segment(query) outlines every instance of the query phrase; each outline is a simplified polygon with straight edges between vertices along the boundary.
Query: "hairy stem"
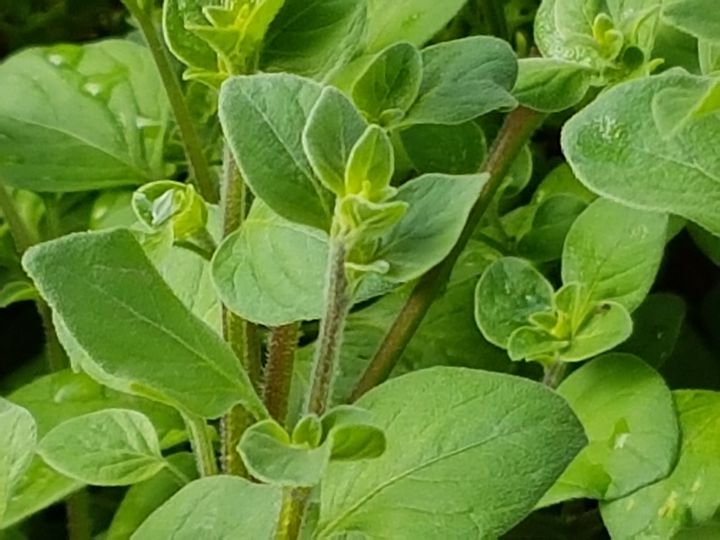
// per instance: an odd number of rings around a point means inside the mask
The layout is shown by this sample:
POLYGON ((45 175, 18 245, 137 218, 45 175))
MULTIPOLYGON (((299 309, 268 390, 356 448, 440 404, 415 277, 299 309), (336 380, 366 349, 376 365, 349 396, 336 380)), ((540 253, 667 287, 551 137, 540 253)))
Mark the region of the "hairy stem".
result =
MULTIPOLYGON (((260 336, 257 326, 242 319, 223 305, 222 322, 224 339, 231 347, 242 366, 247 372, 256 390, 259 391, 262 381, 262 366, 260 336)), ((224 146, 223 161, 222 201, 223 211, 223 236, 225 237, 237 230, 244 223, 246 204, 246 189, 228 144, 224 146)), ((237 450, 237 446, 243 433, 255 420, 249 412, 241 406, 235 406, 221 419, 222 459, 222 468, 225 473, 247 477, 248 473, 237 450)))
POLYGON ((152 16, 141 8, 135 0, 124 0, 125 5, 137 23, 151 53, 162 81, 181 136, 182 143, 200 195, 207 201, 211 203, 218 202, 217 192, 213 185, 212 177, 207 159, 204 152, 202 143, 191 116, 181 85, 170 61, 167 49, 152 20, 152 16))
POLYGON ((298 540, 306 506, 307 504, 310 490, 306 488, 295 488, 285 487, 283 490, 283 501, 275 536, 275 540, 298 540))
POLYGON ((296 348, 297 348, 300 327, 298 323, 287 324, 272 329, 268 345, 268 351, 265 372, 265 381, 263 398, 270 415, 279 423, 284 425, 287 418, 289 394, 291 386, 296 348))
POLYGON ((331 239, 328 260, 326 279, 325 304, 325 314, 321 322, 319 336, 316 345, 313 368, 311 378, 312 384, 306 408, 307 412, 322 415, 326 409, 330 398, 342 340, 342 336, 347 316, 351 306, 350 290, 345 269, 345 245, 336 239, 331 239))
POLYGON ((351 399, 354 401, 378 384, 387 379, 410 341, 417 330, 430 307, 444 286, 455 264, 490 205, 509 168, 523 147, 545 117, 539 113, 523 107, 519 107, 509 114, 495 140, 482 169, 489 177, 469 216, 461 235, 449 255, 440 263, 425 274, 417 284, 389 330, 375 355, 353 392, 351 399))
POLYGON ((183 415, 190 439, 193 452, 196 460, 198 471, 201 477, 214 475, 218 473, 217 464, 214 450, 208 432, 207 424, 203 418, 189 414, 183 415))

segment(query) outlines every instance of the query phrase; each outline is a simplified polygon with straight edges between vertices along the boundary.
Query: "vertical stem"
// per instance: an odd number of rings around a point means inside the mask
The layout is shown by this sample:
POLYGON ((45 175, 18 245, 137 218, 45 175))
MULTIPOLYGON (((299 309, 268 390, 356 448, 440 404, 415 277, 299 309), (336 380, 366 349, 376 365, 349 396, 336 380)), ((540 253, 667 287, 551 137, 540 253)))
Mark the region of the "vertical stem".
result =
POLYGON ((309 494, 309 489, 305 488, 297 488, 285 487, 283 490, 283 500, 277 528, 275 536, 275 540, 295 540, 299 537, 300 531, 309 494))
POLYGON ((197 463, 198 471, 201 477, 214 475, 218 473, 214 450, 209 436, 206 421, 199 416, 189 415, 183 415, 190 438, 192 449, 197 463))
POLYGON ((92 521, 90 517, 90 501, 87 489, 82 489, 70 495, 66 501, 66 508, 68 536, 69 540, 91 540, 93 536, 92 531, 92 521))
MULTIPOLYGON (((252 381, 257 392, 260 388, 262 381, 262 364, 259 328, 255 325, 243 320, 223 305, 223 337, 233 350, 252 381)), ((246 189, 228 144, 224 146, 223 159, 222 201, 223 211, 223 236, 227 236, 237 230, 244 223, 246 204, 246 189)), ((235 406, 221 419, 222 459, 222 472, 247 477, 248 473, 237 450, 237 446, 244 431, 255 422, 253 416, 241 406, 235 406)))
POLYGON ((295 355, 299 334, 299 323, 286 324, 272 329, 268 347, 268 352, 265 372, 264 399, 265 404, 271 416, 279 423, 285 425, 288 409, 288 402, 292 379, 295 355))
POLYGON ((200 194, 208 202, 215 203, 219 200, 213 184, 212 177, 200 138, 193 122, 181 85, 170 61, 166 47, 155 26, 151 15, 138 5, 136 0, 123 0, 128 10, 136 21, 152 55, 163 84, 180 133, 183 146, 200 194))
POLYGON ((544 374, 542 383, 553 389, 558 387, 564 378, 567 368, 567 363, 560 361, 555 361, 544 366, 544 374))
POLYGON ((18 254, 22 255, 28 248, 32 246, 35 242, 30 232, 16 209, 14 201, 2 182, 0 180, 0 208, 6 221, 7 221, 11 235, 15 244, 18 254))
POLYGON ((312 384, 306 409, 308 413, 323 414, 331 397, 332 388, 346 319, 351 306, 350 292, 345 269, 345 247, 341 241, 331 238, 329 249, 325 297, 325 314, 321 322, 319 335, 316 345, 312 374, 311 378, 312 384))
POLYGON ((455 264, 491 203, 509 168, 523 147, 540 124, 544 117, 539 113, 520 106, 508 115, 481 170, 488 173, 489 177, 476 203, 456 244, 446 259, 424 275, 419 281, 389 330, 370 364, 362 376, 352 395, 353 401, 386 379, 390 374, 450 275, 455 264))
POLYGON ((490 34, 505 40, 509 42, 509 31, 505 15, 503 0, 481 0, 480 2, 482 11, 485 17, 487 24, 487 29, 490 34))

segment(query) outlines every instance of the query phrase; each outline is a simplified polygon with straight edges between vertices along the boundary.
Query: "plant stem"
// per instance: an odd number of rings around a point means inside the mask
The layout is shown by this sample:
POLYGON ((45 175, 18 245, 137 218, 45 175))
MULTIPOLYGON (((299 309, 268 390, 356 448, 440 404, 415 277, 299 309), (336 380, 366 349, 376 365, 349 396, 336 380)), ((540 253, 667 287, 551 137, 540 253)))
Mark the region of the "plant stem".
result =
POLYGON ((387 379, 418 328, 427 312, 447 281, 455 264, 487 210, 514 160, 545 117, 541 114, 523 107, 519 107, 508 115, 494 142, 482 169, 489 177, 469 216, 461 235, 448 256, 440 263, 425 274, 417 284, 389 330, 375 355, 354 390, 350 400, 354 401, 378 384, 387 379))
MULTIPOLYGON (((4 186, 0 181, 0 208, 8 224, 19 257, 35 243, 34 239, 17 210, 14 201, 4 186)), ((51 310, 44 300, 38 297, 35 301, 37 310, 41 318, 44 332, 47 359, 50 372, 58 371, 68 367, 64 351, 57 338, 52 318, 51 310)))
POLYGON ((509 42, 509 31, 505 15, 503 0, 480 0, 480 6, 486 20, 488 33, 505 40, 509 42))
POLYGON ((208 434, 207 424, 203 418, 192 415, 187 414, 183 415, 190 439, 193 452, 197 463, 198 471, 201 477, 214 475, 218 473, 216 460, 213 446, 208 434))
POLYGON ((165 45, 155 26, 151 15, 138 6, 136 0, 124 0, 125 5, 137 23, 152 55, 163 84, 181 136, 182 143, 200 195, 207 201, 211 203, 218 202, 217 192, 213 185, 212 177, 200 138, 194 124, 180 83, 171 62, 165 45))
POLYGON ((313 368, 311 378, 312 384, 306 408, 307 412, 322 415, 326 409, 331 396, 332 388, 346 319, 351 306, 351 296, 345 268, 345 245, 337 239, 331 238, 330 243, 326 279, 325 302, 325 313, 320 326, 319 336, 316 345, 313 368))
POLYGON ((309 496, 310 490, 306 488, 295 488, 285 487, 283 490, 283 501, 275 536, 275 540, 296 540, 299 536, 305 510, 309 496))
POLYGON ((67 529, 69 540, 91 540, 93 536, 92 531, 92 521, 90 517, 90 502, 89 495, 86 489, 81 489, 68 497, 66 501, 67 529))
POLYGON ((263 399, 270 414, 278 423, 285 425, 288 409, 288 402, 292 379, 294 364, 295 353, 298 341, 300 327, 298 323, 287 324, 272 329, 268 346, 268 352, 265 373, 265 381, 263 399))
MULTIPOLYGON (((247 372, 256 390, 259 391, 262 381, 262 363, 259 330, 256 325, 243 320, 223 305, 222 314, 223 337, 234 351, 242 366, 247 372)), ((237 230, 244 223, 246 204, 246 189, 228 144, 225 144, 223 155, 222 204, 223 208, 223 236, 225 237, 237 230)), ((232 408, 221 420, 222 460, 221 461, 223 472, 230 474, 247 477, 248 473, 237 450, 237 446, 244 431, 256 421, 246 409, 239 405, 232 408)))
POLYGON ((567 363, 560 361, 556 361, 550 364, 549 364, 544 367, 544 374, 542 383, 553 389, 558 387, 564 378, 567 368, 567 363))

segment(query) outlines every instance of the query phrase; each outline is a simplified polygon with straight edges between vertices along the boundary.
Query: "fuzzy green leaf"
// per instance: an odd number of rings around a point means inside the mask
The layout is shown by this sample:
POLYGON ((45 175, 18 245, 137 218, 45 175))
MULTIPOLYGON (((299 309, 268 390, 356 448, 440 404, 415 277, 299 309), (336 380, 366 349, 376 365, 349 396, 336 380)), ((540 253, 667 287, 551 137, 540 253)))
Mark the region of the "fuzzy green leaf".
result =
POLYGON ((283 7, 270 25, 260 59, 261 68, 265 71, 276 72, 281 71, 294 73, 315 78, 326 77, 351 59, 358 49, 366 26, 366 0, 286 0, 283 7))
POLYGON ((586 442, 581 426, 563 400, 539 384, 507 375, 456 368, 433 368, 410 374, 387 382, 365 395, 357 404, 372 413, 378 426, 385 432, 388 443, 386 452, 379 458, 363 463, 332 463, 322 486, 318 538, 327 538, 345 531, 356 531, 372 537, 423 538, 432 530, 448 538, 475 538, 498 537, 527 515, 533 506, 586 442))
POLYGON ((210 23, 203 13, 203 7, 218 4, 213 0, 164 0, 163 5, 163 27, 164 37, 170 51, 187 66, 198 68, 212 72, 219 70, 215 51, 211 48, 209 44, 195 33, 188 29, 188 26, 205 26, 210 23))
POLYGON ((475 295, 475 319, 482 333, 488 341, 501 347, 506 347, 513 332, 522 327, 529 325, 531 315, 553 309, 553 286, 529 263, 519 258, 503 258, 494 263, 487 269, 478 282, 475 295))
POLYGON ((512 93, 521 105, 539 111, 548 113, 562 111, 574 106, 584 98, 590 86, 592 73, 587 67, 580 64, 552 58, 525 58, 519 60, 519 67, 518 78, 512 93))
POLYGON ((558 393, 566 399, 583 424, 590 442, 580 453, 541 502, 543 506, 574 498, 586 498, 610 500, 625 496, 639 488, 666 477, 675 465, 680 436, 672 396, 661 376, 636 356, 624 354, 609 354, 592 361, 571 374, 558 388, 558 393))
POLYGON ((24 189, 55 192, 82 191, 140 184, 165 177, 167 173, 164 159, 165 141, 169 120, 169 110, 164 92, 148 49, 128 41, 109 40, 83 46, 69 45, 30 49, 11 57, 0 66, 0 156, 0 174, 8 185, 24 189))
POLYGON ((617 538, 671 538, 683 528, 701 525, 711 520, 720 506, 720 462, 717 458, 720 453, 720 393, 700 390, 686 390, 673 393, 678 414, 682 439, 677 463, 668 477, 624 497, 601 505, 602 518, 611 536, 617 538))
POLYGON ((3 518, 14 490, 30 465, 34 455, 37 438, 36 425, 32 415, 27 410, 0 397, 0 430, 3 434, 3 443, 0 447, 0 523, 3 518))
POLYGON ((720 214, 716 211, 720 200, 720 159, 713 143, 720 134, 720 118, 717 114, 689 115, 686 121, 663 120, 665 114, 678 111, 681 104, 676 100, 662 98, 664 91, 701 95, 713 82, 709 78, 694 76, 678 70, 672 70, 664 74, 632 81, 613 88, 602 95, 570 120, 563 129, 562 144, 565 155, 580 180, 593 191, 631 206, 651 211, 673 213, 695 222, 716 235, 720 235, 720 214), (666 125, 672 126, 672 132, 661 128, 666 125))
POLYGON ((631 311, 641 304, 653 283, 664 252, 668 219, 666 215, 629 208, 606 199, 599 199, 593 203, 577 218, 567 235, 562 258, 562 277, 564 283, 581 283, 585 289, 588 300, 606 301, 611 300, 621 304, 631 311))
POLYGON ((506 42, 493 37, 476 36, 434 45, 422 51, 423 67, 423 77, 418 97, 400 124, 406 126, 417 124, 461 124, 498 109, 510 109, 518 104, 510 92, 515 83, 517 72, 517 62, 513 51, 506 42))
POLYGON ((375 52, 399 41, 407 41, 417 46, 421 46, 431 38, 447 24, 460 10, 464 4, 464 0, 444 0, 440 2, 433 0, 368 0, 368 26, 366 38, 368 51, 375 52))
POLYGON ((698 38, 720 42, 720 15, 717 4, 712 0, 672 0, 663 4, 663 18, 674 26, 698 38))
POLYGON ((83 370, 100 382, 114 389, 162 401, 184 411, 208 418, 218 417, 236 403, 242 402, 259 417, 266 415, 246 373, 241 372, 233 352, 212 329, 193 316, 162 279, 130 232, 123 230, 112 230, 107 232, 79 233, 34 247, 26 253, 22 263, 54 311, 64 345, 72 350, 82 352, 78 359, 83 370))
POLYGON ((108 409, 74 418, 60 424, 44 436, 40 443, 38 451, 46 463, 63 474, 88 484, 109 486, 128 485, 149 479, 166 466, 160 451, 158 438, 150 420, 139 412, 121 409, 108 409))
POLYGON ((132 540, 157 540, 161 538, 172 538, 176 540, 196 540, 200 538, 206 538, 209 530, 217 538, 227 539, 234 538, 246 538, 256 540, 269 540, 273 538, 282 502, 282 492, 280 488, 266 485, 254 484, 242 478, 227 476, 213 476, 194 481, 186 486, 173 496, 147 519, 132 536, 132 540))
POLYGON ((423 67, 420 52, 412 45, 406 42, 401 42, 390 46, 379 53, 355 83, 352 89, 353 100, 360 110, 364 112, 370 121, 379 124, 387 125, 401 119, 417 97, 422 79, 423 67))
POLYGON ((469 122, 464 124, 450 125, 414 125, 399 132, 399 136, 403 149, 412 165, 418 173, 471 174, 477 172, 485 159, 487 152, 487 143, 485 135, 481 128, 474 122, 469 122))
POLYGON ((320 98, 322 87, 311 80, 285 74, 234 77, 224 83, 220 95, 220 117, 224 132, 244 179, 256 195, 278 214, 289 220, 325 230, 329 229, 332 213, 332 195, 316 177, 305 155, 302 142, 303 131, 313 108, 320 98))

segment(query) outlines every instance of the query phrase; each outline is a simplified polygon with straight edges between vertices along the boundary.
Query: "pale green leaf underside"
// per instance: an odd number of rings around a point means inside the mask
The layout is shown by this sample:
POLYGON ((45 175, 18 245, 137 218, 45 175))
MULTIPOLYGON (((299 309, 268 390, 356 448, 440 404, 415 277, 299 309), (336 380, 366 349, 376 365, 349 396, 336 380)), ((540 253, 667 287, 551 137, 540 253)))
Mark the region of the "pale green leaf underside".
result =
POLYGON ((636 80, 612 88, 575 116, 564 126, 562 137, 563 151, 577 176, 588 188, 606 197, 646 210, 673 213, 695 222, 716 235, 720 234, 720 155, 716 150, 716 141, 720 134, 720 115, 706 114, 676 126, 674 132, 664 133, 658 126, 654 108, 655 98, 664 91, 695 92, 707 87, 708 79, 673 70, 665 74, 636 80))
POLYGON ((162 279, 130 232, 118 229, 104 232, 74 234, 36 247, 27 252, 23 260, 24 266, 53 310, 63 329, 64 345, 81 351, 82 369, 102 383, 118 390, 159 400, 191 413, 210 418, 220 416, 235 403, 244 402, 261 417, 263 410, 246 374, 240 371, 234 354, 217 333, 190 313, 162 279))
POLYGON ((39 191, 79 191, 140 184, 165 177, 164 149, 169 117, 167 101, 149 52, 144 47, 128 41, 110 40, 82 46, 66 45, 26 50, 6 60, 0 67, 0 174, 5 182, 15 187, 39 191))
POLYGON ((580 425, 563 400, 537 383, 501 374, 456 368, 431 368, 391 380, 365 395, 357 404, 373 413, 376 425, 386 433, 387 450, 381 457, 367 462, 331 464, 322 486, 318 538, 326 538, 343 531, 359 531, 371 537, 398 538, 487 538, 499 536, 524 517, 586 442, 580 425))
POLYGON ((18 483, 29 466, 33 457, 37 438, 36 431, 36 425, 31 414, 27 410, 0 397, 0 432, 3 438, 3 442, 0 446, 0 523, 1 523, 15 487, 18 483))

